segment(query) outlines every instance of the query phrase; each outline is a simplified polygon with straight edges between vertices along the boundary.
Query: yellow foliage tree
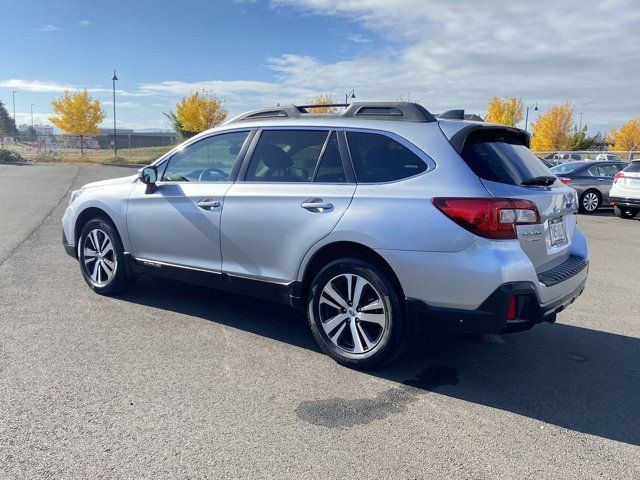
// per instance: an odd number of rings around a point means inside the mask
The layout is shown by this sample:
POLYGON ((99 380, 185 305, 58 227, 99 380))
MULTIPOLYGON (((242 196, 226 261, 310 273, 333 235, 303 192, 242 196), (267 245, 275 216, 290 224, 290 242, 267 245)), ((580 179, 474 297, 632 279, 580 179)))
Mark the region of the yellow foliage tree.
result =
POLYGON ((507 97, 493 97, 488 103, 487 117, 485 119, 486 122, 495 123, 512 126, 514 126, 523 119, 524 104, 521 98, 507 97))
POLYGON ((629 151, 640 150, 640 116, 622 125, 618 131, 613 127, 606 140, 610 143, 610 150, 621 151, 629 151))
POLYGON ((532 125, 532 132, 531 149, 534 151, 543 151, 566 150, 571 148, 573 144, 573 137, 572 133, 575 128, 573 118, 575 109, 571 103, 567 102, 560 105, 554 105, 544 114, 539 117, 532 125))
POLYGON ((336 113, 337 109, 333 107, 323 107, 323 105, 330 105, 336 103, 333 97, 330 93, 321 93, 316 95, 316 97, 309 102, 312 106, 313 105, 318 107, 309 108, 309 112, 319 114, 336 113))
POLYGON ((188 97, 184 97, 180 102, 176 104, 176 117, 184 131, 194 133, 198 133, 214 127, 222 123, 226 118, 228 113, 224 106, 222 101, 209 91, 204 90, 201 92, 197 92, 188 97))
POLYGON ((81 154, 84 154, 84 148, 85 138, 90 135, 97 135, 99 131, 98 124, 106 118, 106 113, 101 109, 100 102, 92 99, 86 89, 84 91, 73 94, 66 92, 59 98, 52 100, 53 113, 58 116, 49 116, 49 120, 56 126, 66 133, 72 135, 80 137, 81 154))

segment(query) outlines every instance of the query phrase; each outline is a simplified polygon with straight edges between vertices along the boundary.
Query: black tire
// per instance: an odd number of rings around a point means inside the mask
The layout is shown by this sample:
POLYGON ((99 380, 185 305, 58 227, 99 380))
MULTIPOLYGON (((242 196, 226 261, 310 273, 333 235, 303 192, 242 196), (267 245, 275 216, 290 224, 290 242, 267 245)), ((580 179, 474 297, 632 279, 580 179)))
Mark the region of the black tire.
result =
POLYGON ((620 207, 616 205, 615 207, 614 205, 614 212, 617 217, 625 219, 634 219, 638 212, 638 209, 632 208, 620 207))
POLYGON ((376 367, 388 362, 399 356, 408 344, 407 324, 403 299, 399 290, 384 272, 368 261, 357 258, 341 258, 331 262, 319 271, 313 280, 309 289, 307 314, 310 327, 317 342, 324 352, 340 364, 353 368, 364 369, 376 367), (346 296, 348 277, 352 278, 352 300, 358 295, 361 299, 358 305, 352 305, 349 301, 349 310, 341 309, 348 318, 327 333, 323 327, 323 317, 337 315, 338 310, 326 303, 329 298, 323 291, 329 283, 336 289, 344 288, 342 298, 346 296), (360 318, 364 313, 365 306, 371 312, 378 312, 367 317, 384 318, 384 326, 360 318), (365 351, 356 353, 356 342, 352 334, 355 330, 359 345, 365 351), (351 337, 352 351, 340 343, 351 337), (379 299, 383 308, 370 308, 374 304, 379 305, 379 299), (329 334, 338 338, 335 343, 330 339, 329 334), (356 293, 360 284, 365 284, 360 288, 361 296, 356 293), (345 329, 342 334, 336 334, 341 328, 345 329), (375 344, 369 342, 375 337, 375 344))
MULTIPOLYGON (((126 270, 123 245, 116 228, 110 221, 102 218, 95 218, 88 221, 82 228, 78 241, 78 259, 83 278, 92 290, 101 295, 115 295, 125 292, 135 283, 136 277, 128 274, 126 270), (87 249, 92 250, 94 241, 88 237, 95 231, 103 232, 108 237, 112 245, 112 250, 104 254, 103 258, 115 266, 111 277, 103 282, 97 282, 88 271, 96 268, 97 260, 91 260, 93 256, 86 253, 87 249)), ((98 275, 109 276, 105 267, 97 266, 98 275)), ((101 241, 105 238, 98 233, 101 241)))
POLYGON ((599 191, 591 189, 584 192, 580 197, 579 212, 586 214, 592 214, 598 211, 598 210, 602 205, 602 197, 599 191))

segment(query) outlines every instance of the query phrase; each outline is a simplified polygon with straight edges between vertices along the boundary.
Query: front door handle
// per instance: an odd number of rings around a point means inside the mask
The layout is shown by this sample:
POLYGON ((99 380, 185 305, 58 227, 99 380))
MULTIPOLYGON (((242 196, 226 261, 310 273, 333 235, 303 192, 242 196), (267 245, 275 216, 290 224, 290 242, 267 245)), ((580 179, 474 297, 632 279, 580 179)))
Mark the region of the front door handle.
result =
POLYGON ((198 207, 199 207, 205 210, 210 210, 214 208, 220 207, 221 203, 220 201, 210 200, 212 199, 207 198, 203 198, 196 203, 198 207))
POLYGON ((333 208, 333 204, 325 202, 321 199, 315 198, 311 198, 313 199, 308 199, 304 201, 301 205, 301 207, 314 213, 322 213, 327 211, 331 211, 333 208))

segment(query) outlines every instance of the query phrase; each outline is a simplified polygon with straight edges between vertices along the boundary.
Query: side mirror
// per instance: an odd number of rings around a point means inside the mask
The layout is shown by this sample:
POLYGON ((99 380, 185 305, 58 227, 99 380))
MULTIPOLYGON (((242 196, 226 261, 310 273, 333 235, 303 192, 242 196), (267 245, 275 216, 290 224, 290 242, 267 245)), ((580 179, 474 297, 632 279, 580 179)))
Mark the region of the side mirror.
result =
POLYGON ((138 172, 138 176, 141 182, 147 185, 145 192, 147 194, 155 192, 157 188, 156 183, 158 179, 157 176, 157 170, 156 166, 149 166, 141 168, 138 172))

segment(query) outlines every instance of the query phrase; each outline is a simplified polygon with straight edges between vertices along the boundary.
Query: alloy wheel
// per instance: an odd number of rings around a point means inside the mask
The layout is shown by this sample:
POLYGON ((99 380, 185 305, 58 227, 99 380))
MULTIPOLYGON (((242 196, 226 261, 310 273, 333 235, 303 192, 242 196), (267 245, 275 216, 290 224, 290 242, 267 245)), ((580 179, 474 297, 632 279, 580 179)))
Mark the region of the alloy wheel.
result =
POLYGON ((321 293, 319 303, 319 315, 321 326, 329 340, 341 350, 350 354, 361 355, 373 351, 378 345, 385 331, 388 327, 388 313, 380 293, 371 283, 361 276, 347 273, 336 276, 326 283, 321 293))
POLYGON ((115 274, 117 267, 117 257, 114 249, 112 240, 104 230, 96 228, 91 231, 84 237, 82 255, 83 267, 89 280, 93 285, 101 287, 109 283, 115 274))
POLYGON ((599 203, 599 199, 596 193, 592 192, 589 192, 583 196, 583 206, 586 211, 591 212, 595 211, 597 208, 599 203))

